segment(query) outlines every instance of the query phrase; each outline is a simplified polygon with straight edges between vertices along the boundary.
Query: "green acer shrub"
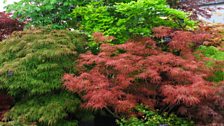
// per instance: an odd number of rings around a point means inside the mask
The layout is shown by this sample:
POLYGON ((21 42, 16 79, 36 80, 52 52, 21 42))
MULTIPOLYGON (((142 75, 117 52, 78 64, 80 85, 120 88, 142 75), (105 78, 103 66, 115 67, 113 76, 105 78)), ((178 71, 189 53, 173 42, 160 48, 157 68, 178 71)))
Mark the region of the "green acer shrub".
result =
POLYGON ((220 50, 216 47, 212 46, 200 46, 198 50, 200 50, 202 54, 205 54, 203 55, 210 58, 210 59, 207 64, 210 66, 215 68, 216 69, 217 69, 215 73, 214 73, 215 75, 210 78, 208 78, 212 81, 219 82, 219 81, 223 81, 224 79, 224 70, 223 72, 224 68, 224 51, 220 50))
POLYGON ((75 31, 74 32, 63 30, 56 31, 56 30, 51 31, 47 29, 43 30, 32 30, 34 29, 15 33, 8 39, 3 40, 0 44, 0 88, 7 91, 14 99, 14 104, 10 110, 5 115, 5 120, 23 123, 34 123, 38 125, 51 125, 55 126, 61 123, 66 124, 69 113, 74 113, 78 107, 80 102, 79 98, 63 90, 61 80, 62 77, 65 72, 74 72, 76 71, 74 67, 77 55, 85 50, 86 40, 86 35, 75 31))
MULTIPOLYGON (((40 125, 53 125, 62 126, 57 123, 69 123, 69 121, 65 121, 67 115, 69 114, 66 112, 75 112, 78 107, 80 101, 75 96, 65 92, 60 92, 62 93, 57 93, 47 94, 42 96, 30 97, 23 100, 17 102, 15 106, 11 109, 9 113, 6 114, 7 118, 14 120, 15 120, 21 123, 34 122, 38 121, 37 124, 40 125), (73 98, 73 100, 69 99, 73 98)), ((73 120, 73 124, 77 124, 77 121, 73 120)))
POLYGON ((162 114, 158 114, 158 113, 151 110, 143 106, 138 106, 137 105, 136 110, 141 113, 139 117, 132 117, 128 119, 122 118, 124 119, 118 120, 117 119, 117 124, 120 126, 193 126, 194 124, 193 122, 180 118, 173 114, 167 115, 169 114, 164 113, 162 114))
POLYGON ((136 0, 138 1, 133 1, 125 3, 117 3, 113 5, 105 5, 101 2, 93 2, 84 6, 80 6, 75 8, 72 14, 75 22, 76 19, 76 27, 87 32, 91 34, 95 32, 101 32, 107 35, 112 35, 117 39, 119 43, 126 41, 129 37, 143 36, 147 36, 151 35, 151 30, 153 27, 162 25, 165 26, 169 26, 175 28, 193 28, 195 22, 188 19, 188 15, 181 11, 169 8, 165 0, 136 0))
POLYGON ((212 59, 221 60, 219 61, 224 60, 224 51, 222 51, 217 48, 213 46, 200 46, 199 50, 202 51, 203 54, 207 57, 214 58, 212 59))

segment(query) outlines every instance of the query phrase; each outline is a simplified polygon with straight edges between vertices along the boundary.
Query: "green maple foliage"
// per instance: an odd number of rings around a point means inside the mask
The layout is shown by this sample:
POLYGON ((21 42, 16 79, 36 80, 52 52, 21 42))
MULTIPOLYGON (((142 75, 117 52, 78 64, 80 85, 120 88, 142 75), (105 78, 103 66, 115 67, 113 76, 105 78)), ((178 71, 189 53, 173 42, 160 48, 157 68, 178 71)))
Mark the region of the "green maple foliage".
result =
POLYGON ((210 58, 208 62, 206 63, 211 67, 213 67, 217 69, 214 74, 216 74, 213 77, 209 78, 211 81, 219 82, 224 80, 224 52, 223 50, 219 50, 217 47, 211 46, 199 46, 201 47, 197 50, 200 50, 204 56, 208 57, 210 58))
POLYGON ((82 6, 76 7, 72 13, 73 17, 76 22, 76 27, 87 32, 91 34, 95 32, 101 32, 107 35, 111 35, 115 37, 119 42, 119 43, 123 42, 132 37, 141 36, 150 36, 152 32, 151 28, 162 25, 165 26, 170 26, 176 28, 193 28, 195 23, 189 19, 187 14, 179 10, 173 9, 168 7, 166 0, 135 0, 137 1, 132 1, 124 3, 121 2, 113 5, 106 5, 101 2, 93 2, 89 4, 82 6))
POLYGON ((66 92, 62 89, 61 78, 65 72, 75 72, 74 61, 77 55, 84 50, 84 46, 86 41, 86 36, 82 33, 67 31, 65 30, 53 31, 45 29, 46 30, 31 30, 14 33, 10 38, 3 41, 0 45, 0 88, 7 91, 14 99, 14 104, 9 112, 5 114, 5 119, 23 123, 32 123, 44 125, 55 125, 66 120, 68 113, 74 113, 79 105, 80 101, 76 96, 66 92))

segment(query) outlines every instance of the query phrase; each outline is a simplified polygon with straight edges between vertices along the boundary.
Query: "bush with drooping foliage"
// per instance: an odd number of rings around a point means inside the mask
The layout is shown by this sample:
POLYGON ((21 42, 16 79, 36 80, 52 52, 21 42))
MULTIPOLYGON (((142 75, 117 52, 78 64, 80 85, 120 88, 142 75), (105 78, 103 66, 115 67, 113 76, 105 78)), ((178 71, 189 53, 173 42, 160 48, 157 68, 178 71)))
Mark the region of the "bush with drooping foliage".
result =
POLYGON ((146 107, 142 106, 137 106, 136 109, 140 113, 138 117, 132 117, 128 119, 122 118, 124 119, 117 120, 117 124, 120 126, 157 126, 161 125, 168 126, 193 126, 194 124, 193 122, 179 118, 175 115, 174 114, 168 115, 167 113, 163 113, 162 115, 157 113, 157 112, 151 110, 146 107))
POLYGON ((138 36, 147 36, 151 34, 151 30, 153 27, 162 25, 166 26, 170 26, 176 28, 191 28, 194 26, 194 22, 188 19, 188 15, 181 11, 174 9, 169 8, 165 0, 136 0, 138 1, 133 1, 125 3, 118 3, 114 5, 105 5, 101 2, 93 2, 84 6, 80 6, 75 8, 72 14, 74 18, 74 22, 76 20, 77 25, 76 27, 87 32, 91 34, 95 32, 101 32, 107 35, 112 35, 117 39, 119 43, 126 41, 128 38, 138 36))
POLYGON ((70 119, 69 115, 76 112, 76 110, 79 106, 80 101, 78 97, 62 89, 62 84, 61 79, 64 73, 76 72, 74 66, 77 55, 85 50, 86 38, 85 34, 74 31, 60 30, 36 29, 32 29, 21 32, 15 32, 9 39, 5 39, 0 45, 0 88, 8 92, 13 98, 14 102, 10 110, 5 115, 4 120, 9 121, 9 124, 13 122, 15 123, 43 125, 55 125, 65 124, 63 125, 69 124, 73 121, 72 125, 76 124, 75 118, 70 119))
POLYGON ((24 24, 19 22, 18 20, 11 19, 10 14, 6 14, 5 12, 0 12, 0 41, 4 39, 8 36, 14 31, 19 31, 23 30, 23 28, 24 24))
POLYGON ((95 55, 90 52, 79 55, 78 64, 79 74, 64 74, 64 84, 67 89, 75 93, 79 94, 83 101, 82 107, 96 109, 109 109, 119 116, 125 114, 134 114, 133 108, 140 103, 153 109, 158 109, 162 112, 175 112, 175 113, 192 119, 199 123, 209 124, 210 123, 216 123, 223 124, 224 113, 222 113, 223 106, 222 102, 223 98, 219 96, 216 89, 213 84, 205 79, 213 75, 213 69, 206 66, 203 61, 198 61, 193 55, 194 48, 201 44, 205 41, 209 39, 209 35, 202 33, 197 33, 186 31, 175 31, 166 27, 159 27, 154 29, 153 29, 157 42, 149 38, 138 38, 119 45, 101 44, 99 53, 95 55), (170 39, 166 39, 168 35, 170 39), (215 103, 211 102, 213 101, 218 101, 215 103))

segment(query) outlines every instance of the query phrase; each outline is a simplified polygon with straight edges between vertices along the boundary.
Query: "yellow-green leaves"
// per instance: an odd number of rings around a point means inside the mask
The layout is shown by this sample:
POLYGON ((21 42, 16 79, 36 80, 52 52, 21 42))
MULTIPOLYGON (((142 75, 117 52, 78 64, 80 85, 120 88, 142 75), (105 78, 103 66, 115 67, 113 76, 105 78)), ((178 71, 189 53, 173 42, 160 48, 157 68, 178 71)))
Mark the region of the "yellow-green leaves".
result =
MULTIPOLYGON (((7 118, 15 123, 29 124, 34 122, 39 125, 50 125, 55 126, 62 123, 67 124, 68 120, 64 120, 68 113, 75 111, 80 101, 75 95, 70 94, 63 90, 61 79, 64 73, 76 72, 74 67, 77 54, 85 50, 86 39, 86 35, 75 31, 72 32, 65 30, 52 31, 47 29, 43 30, 33 30, 29 30, 15 33, 9 38, 0 43, 0 88, 6 91, 15 98, 15 104, 9 112, 7 118)), ((73 123, 69 122, 69 124, 76 125, 74 120, 73 123)))
POLYGON ((182 11, 169 8, 165 0, 140 0, 134 1, 134 0, 129 2, 123 3, 117 3, 113 5, 106 5, 99 2, 97 3, 91 3, 87 5, 78 7, 74 9, 73 13, 73 17, 76 22, 78 28, 87 32, 91 34, 94 32, 102 32, 106 35, 113 35, 120 44, 130 38, 138 36, 147 36, 151 35, 151 29, 154 27, 163 25, 172 27, 177 28, 194 28, 194 22, 188 19, 188 15, 182 11), (161 17, 168 17, 165 19, 159 18, 161 17))

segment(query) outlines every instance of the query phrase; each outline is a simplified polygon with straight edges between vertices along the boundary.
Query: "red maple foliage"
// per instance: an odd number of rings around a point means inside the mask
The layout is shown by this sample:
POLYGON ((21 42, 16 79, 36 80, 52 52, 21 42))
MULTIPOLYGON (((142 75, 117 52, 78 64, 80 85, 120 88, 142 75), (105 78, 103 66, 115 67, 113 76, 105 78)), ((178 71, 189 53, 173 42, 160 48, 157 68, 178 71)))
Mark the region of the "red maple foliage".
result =
POLYGON ((199 25, 199 27, 198 31, 206 33, 210 35, 211 37, 211 39, 210 40, 203 43, 204 45, 209 46, 214 46, 218 48, 223 47, 224 43, 223 37, 224 38, 223 30, 224 24, 219 24, 207 25, 202 23, 202 24, 199 25))
MULTIPOLYGON (((133 112, 132 109, 138 104, 143 104, 153 109, 160 109, 161 111, 176 112, 202 122, 208 118, 213 119, 217 122, 222 121, 224 114, 216 110, 213 104, 212 107, 210 101, 215 101, 219 102, 223 101, 223 97, 218 97, 216 88, 213 87, 213 83, 205 80, 207 77, 211 75, 213 69, 205 67, 204 63, 192 58, 185 57, 185 53, 193 53, 189 51, 184 51, 190 49, 189 44, 199 43, 206 38, 205 35, 182 31, 170 32, 163 26, 164 31, 160 31, 166 36, 171 33, 172 39, 168 44, 171 50, 174 49, 181 51, 181 55, 177 56, 171 52, 162 51, 155 41, 150 38, 139 38, 135 40, 131 40, 123 44, 118 45, 102 44, 100 52, 96 55, 89 52, 80 55, 77 66, 80 72, 78 75, 66 74, 64 76, 64 86, 69 90, 80 95, 84 101, 82 105, 85 108, 101 109, 108 108, 117 113, 124 113, 129 114, 133 112), (202 113, 205 117, 197 118, 202 113), (212 117, 207 113, 215 114, 212 117)), ((223 106, 219 105, 219 107, 223 109, 223 106)), ((164 36, 158 35, 160 38, 164 36)))
POLYGON ((113 36, 104 36, 104 34, 100 32, 94 32, 96 33, 92 33, 94 34, 92 35, 95 42, 99 43, 100 42, 109 42, 115 39, 113 36))
POLYGON ((5 12, 0 12, 0 41, 4 39, 14 31, 19 31, 23 30, 24 24, 25 23, 20 23, 19 21, 15 19, 15 20, 10 18, 10 14, 6 14, 5 12))
POLYGON ((170 37, 170 41, 168 42, 168 46, 170 50, 171 51, 175 51, 180 53, 180 54, 183 58, 194 59, 193 50, 200 45, 201 45, 206 41, 211 41, 209 40, 213 37, 211 35, 206 32, 200 31, 193 32, 191 31, 177 31, 179 30, 173 31, 171 28, 167 27, 161 26, 153 29, 154 35, 155 37, 165 39, 163 38, 170 37))
POLYGON ((211 17, 211 13, 213 10, 213 12, 219 9, 224 9, 222 8, 214 8, 207 6, 202 6, 209 3, 210 2, 216 3, 215 2, 217 1, 215 0, 167 0, 168 4, 173 8, 178 9, 180 9, 186 12, 188 12, 192 15, 190 15, 192 19, 198 19, 199 15, 200 16, 207 18, 210 18, 211 17))

